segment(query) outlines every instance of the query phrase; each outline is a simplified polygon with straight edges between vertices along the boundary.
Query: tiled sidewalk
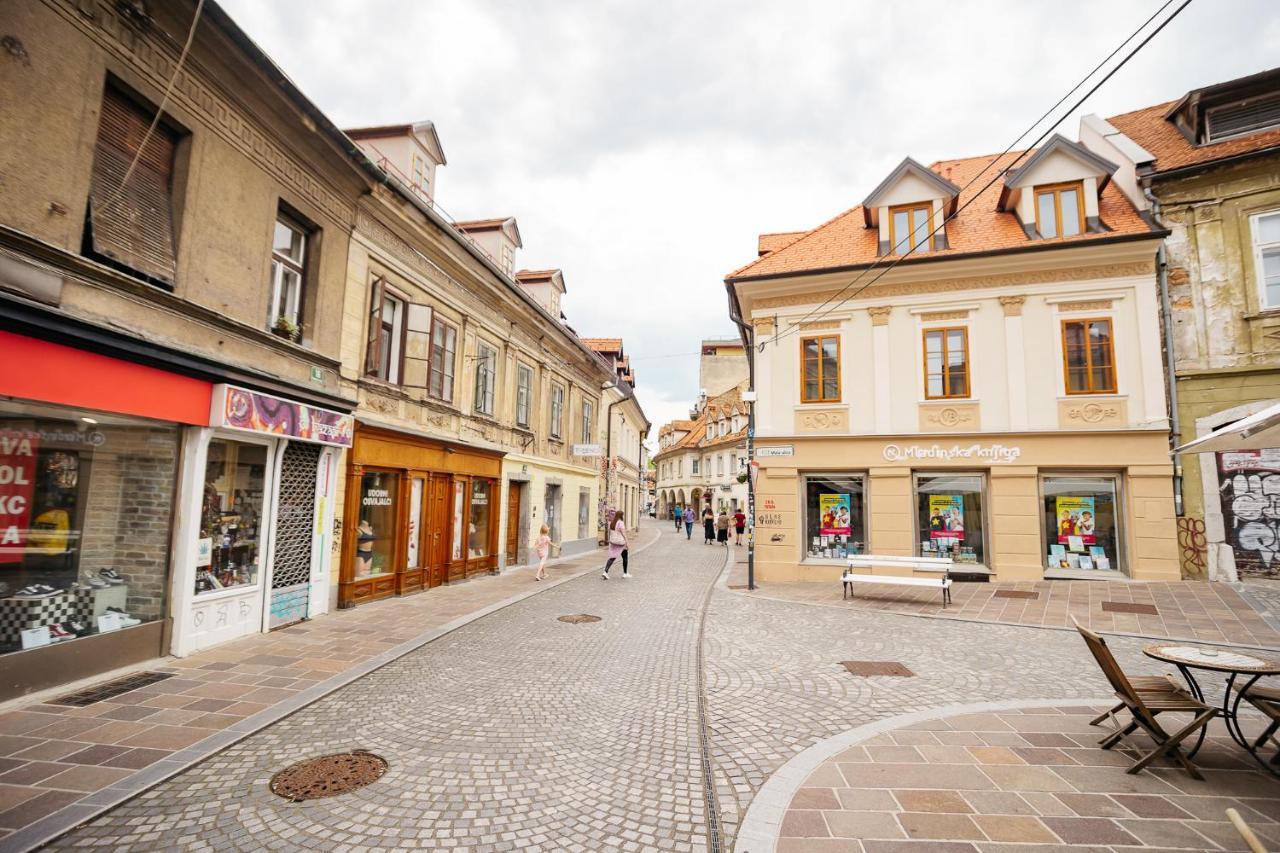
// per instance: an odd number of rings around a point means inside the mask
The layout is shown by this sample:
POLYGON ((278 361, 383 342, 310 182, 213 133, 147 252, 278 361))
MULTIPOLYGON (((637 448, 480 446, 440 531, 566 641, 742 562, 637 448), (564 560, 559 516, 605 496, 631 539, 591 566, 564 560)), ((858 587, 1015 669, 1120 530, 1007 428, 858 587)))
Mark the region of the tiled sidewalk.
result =
MULTIPOLYGON (((164 681, 80 708, 46 702, 0 713, 0 850, 28 848, 227 746, 460 625, 603 565, 602 550, 548 564, 548 580, 535 584, 531 567, 334 613, 268 634, 254 636, 182 659, 165 659, 146 671, 173 674, 164 681)), ((657 540, 657 529, 642 530, 636 552, 657 540)))
POLYGON ((917 723, 875 735, 828 758, 794 791, 780 824, 776 853, 883 853, 900 850, 975 853, 1015 850, 1247 850, 1225 815, 1225 808, 1235 807, 1269 848, 1280 850, 1280 781, 1263 774, 1219 726, 1195 759, 1207 779, 1201 782, 1166 765, 1133 776, 1123 772, 1133 759, 1120 751, 1105 752, 1095 745, 1103 731, 1087 724, 1098 709, 1083 707, 1029 707, 1020 710, 965 714, 917 723))
POLYGON ((795 602, 984 622, 1071 629, 1073 616, 1093 631, 1234 645, 1280 650, 1280 634, 1237 591, 1227 584, 1195 581, 1167 582, 1048 581, 1005 583, 953 583, 953 603, 944 609, 937 588, 858 584, 851 599, 843 599, 840 585, 835 582, 769 583, 748 594, 746 587, 746 556, 743 552, 729 579, 730 587, 745 594, 795 602), (1147 612, 1122 612, 1127 609, 1147 612))

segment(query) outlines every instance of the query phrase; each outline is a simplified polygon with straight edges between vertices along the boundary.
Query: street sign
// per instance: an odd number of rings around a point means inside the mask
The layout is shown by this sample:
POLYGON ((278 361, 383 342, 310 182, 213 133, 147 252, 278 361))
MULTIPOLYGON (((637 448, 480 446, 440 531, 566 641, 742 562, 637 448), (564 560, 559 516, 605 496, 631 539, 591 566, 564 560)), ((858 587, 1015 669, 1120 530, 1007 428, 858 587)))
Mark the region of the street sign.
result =
POLYGON ((776 445, 774 446, 756 446, 754 454, 757 457, 789 457, 794 455, 794 445, 776 445))
POLYGON ((591 457, 599 457, 603 455, 603 449, 601 445, 597 444, 572 444, 571 449, 572 455, 576 456, 591 457))

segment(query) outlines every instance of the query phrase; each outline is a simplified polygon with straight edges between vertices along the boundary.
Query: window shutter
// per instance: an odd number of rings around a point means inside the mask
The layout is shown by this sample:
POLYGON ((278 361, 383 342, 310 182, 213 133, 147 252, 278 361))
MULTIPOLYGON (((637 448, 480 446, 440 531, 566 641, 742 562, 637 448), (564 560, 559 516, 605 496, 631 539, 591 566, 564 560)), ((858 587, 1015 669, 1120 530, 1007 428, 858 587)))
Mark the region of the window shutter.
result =
POLYGON ((426 304, 408 303, 404 347, 404 361, 401 384, 406 387, 426 389, 428 381, 431 346, 432 308, 426 304))
POLYGON ((377 375, 380 367, 381 321, 384 281, 380 278, 375 278, 372 284, 371 305, 368 315, 369 319, 365 365, 365 373, 369 375, 377 375))
POLYGON ((176 266, 172 217, 172 175, 177 136, 160 123, 152 133, 126 186, 121 185, 129 166, 140 146, 153 117, 121 93, 107 87, 104 93, 91 179, 89 217, 92 252, 169 285, 174 283, 176 266))

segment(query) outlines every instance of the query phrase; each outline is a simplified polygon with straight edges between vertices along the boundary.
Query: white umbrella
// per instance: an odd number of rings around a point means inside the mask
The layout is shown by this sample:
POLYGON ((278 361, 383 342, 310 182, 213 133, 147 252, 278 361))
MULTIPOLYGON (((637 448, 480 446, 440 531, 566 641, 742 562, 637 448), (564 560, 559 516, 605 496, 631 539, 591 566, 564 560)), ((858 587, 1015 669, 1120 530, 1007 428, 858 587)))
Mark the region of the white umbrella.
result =
POLYGON ((1223 452, 1280 448, 1280 404, 1277 404, 1198 438, 1177 448, 1178 453, 1223 452))

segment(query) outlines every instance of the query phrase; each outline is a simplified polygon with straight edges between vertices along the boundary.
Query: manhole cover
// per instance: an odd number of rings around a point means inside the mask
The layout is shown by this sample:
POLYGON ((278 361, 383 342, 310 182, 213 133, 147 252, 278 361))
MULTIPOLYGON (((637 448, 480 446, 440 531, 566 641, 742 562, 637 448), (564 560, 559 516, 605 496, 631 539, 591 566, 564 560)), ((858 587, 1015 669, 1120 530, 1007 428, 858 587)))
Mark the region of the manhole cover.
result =
POLYGON ((575 614, 571 615, 566 615, 558 617, 558 621, 574 624, 597 622, 601 621, 601 617, 593 615, 583 614, 575 614))
POLYGON ((1141 614, 1144 615, 1158 615, 1158 611, 1155 606, 1148 604, 1126 602, 1104 601, 1101 606, 1102 610, 1107 612, 1141 614))
POLYGON ((350 752, 323 756, 298 763, 279 772, 271 779, 270 788, 273 793, 295 802, 330 797, 356 790, 377 781, 387 770, 388 765, 381 757, 365 751, 357 750, 350 752))
POLYGON ((1009 590, 997 590, 992 596, 996 598, 1037 600, 1040 593, 1033 591, 1009 590))
POLYGON ((852 674, 863 677, 881 676, 914 677, 914 673, 900 662, 884 661, 843 661, 839 664, 843 666, 852 674))

